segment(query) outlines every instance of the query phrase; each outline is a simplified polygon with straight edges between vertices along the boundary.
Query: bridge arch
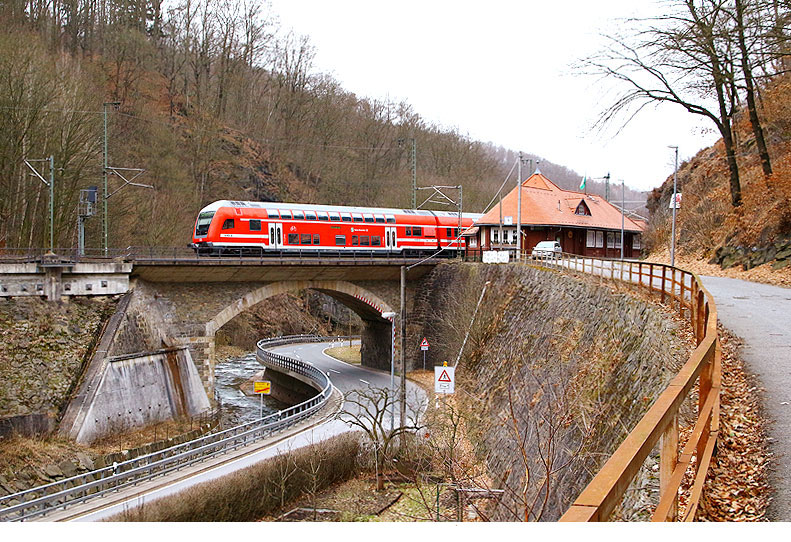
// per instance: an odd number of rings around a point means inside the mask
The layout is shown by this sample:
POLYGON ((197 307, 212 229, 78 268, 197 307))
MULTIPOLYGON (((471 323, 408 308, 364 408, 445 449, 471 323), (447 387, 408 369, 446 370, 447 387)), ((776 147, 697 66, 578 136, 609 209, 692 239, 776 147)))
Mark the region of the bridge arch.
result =
POLYGON ((361 361, 364 366, 386 370, 390 368, 391 347, 396 349, 395 356, 398 360, 400 349, 400 328, 381 315, 388 312, 395 313, 395 308, 381 296, 367 288, 348 281, 336 280, 296 280, 274 282, 258 287, 221 309, 205 325, 205 339, 210 340, 209 353, 209 387, 213 389, 214 357, 214 338, 217 331, 237 316, 271 297, 285 293, 292 293, 307 289, 316 290, 335 299, 355 312, 361 319, 363 323, 361 342, 361 361))

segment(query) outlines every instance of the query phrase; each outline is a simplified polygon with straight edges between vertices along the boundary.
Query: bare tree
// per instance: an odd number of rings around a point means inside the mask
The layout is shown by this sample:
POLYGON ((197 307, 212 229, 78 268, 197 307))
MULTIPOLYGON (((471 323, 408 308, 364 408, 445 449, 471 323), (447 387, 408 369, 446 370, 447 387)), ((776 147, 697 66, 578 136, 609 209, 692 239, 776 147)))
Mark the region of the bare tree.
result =
POLYGON ((392 459, 395 453, 398 441, 402 437, 419 429, 418 412, 416 408, 407 408, 407 418, 402 425, 392 418, 399 409, 398 391, 388 388, 379 388, 369 386, 365 389, 353 390, 346 395, 346 407, 339 417, 346 422, 362 430, 366 435, 372 446, 376 471, 377 490, 384 489, 383 470, 388 461, 392 459))

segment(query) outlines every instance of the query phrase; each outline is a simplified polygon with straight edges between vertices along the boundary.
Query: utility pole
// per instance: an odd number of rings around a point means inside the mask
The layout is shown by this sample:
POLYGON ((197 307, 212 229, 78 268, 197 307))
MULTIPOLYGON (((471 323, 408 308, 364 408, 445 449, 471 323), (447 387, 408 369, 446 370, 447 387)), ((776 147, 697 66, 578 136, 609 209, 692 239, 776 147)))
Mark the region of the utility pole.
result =
POLYGON ((675 255, 676 219, 677 195, 677 181, 678 159, 678 146, 669 146, 669 148, 675 149, 675 164, 674 173, 673 192, 671 201, 672 209, 672 219, 671 242, 671 260, 670 265, 674 266, 675 255))
POLYGON ((102 195, 103 203, 102 221, 103 237, 102 246, 105 257, 108 255, 108 176, 108 127, 107 106, 112 106, 116 109, 120 106, 120 102, 105 102, 103 105, 103 122, 104 128, 103 151, 103 165, 102 169, 103 189, 102 195))
POLYGON ((27 160, 29 159, 23 159, 24 163, 28 166, 36 177, 49 187, 49 222, 50 252, 54 252, 54 156, 52 155, 48 158, 27 160), (46 180, 33 166, 31 162, 49 162, 49 181, 46 180))
POLYGON ((610 202, 610 175, 609 171, 605 177, 604 176, 605 184, 605 199, 610 202))
POLYGON ((522 195, 522 165, 523 155, 520 150, 518 160, 518 169, 517 177, 518 199, 517 222, 517 232, 516 247, 517 261, 521 261, 521 237, 522 229, 521 225, 522 195))
MULTIPOLYGON (((624 258, 624 243, 625 245, 624 229, 625 215, 624 217, 625 209, 625 184, 622 178, 622 201, 621 212, 622 216, 621 233, 621 254, 620 259, 623 260, 624 258)), ((623 270, 623 267, 620 268, 623 270)))
POLYGON ((411 162, 412 184, 412 209, 417 209, 416 198, 417 191, 416 170, 416 138, 412 137, 411 140, 411 162))
POLYGON ((401 266, 400 271, 400 317, 401 339, 401 350, 400 354, 401 360, 400 391, 400 420, 399 427, 402 433, 405 427, 406 413, 406 381, 405 377, 406 369, 405 359, 406 343, 406 297, 405 293, 406 287, 406 266, 401 266))

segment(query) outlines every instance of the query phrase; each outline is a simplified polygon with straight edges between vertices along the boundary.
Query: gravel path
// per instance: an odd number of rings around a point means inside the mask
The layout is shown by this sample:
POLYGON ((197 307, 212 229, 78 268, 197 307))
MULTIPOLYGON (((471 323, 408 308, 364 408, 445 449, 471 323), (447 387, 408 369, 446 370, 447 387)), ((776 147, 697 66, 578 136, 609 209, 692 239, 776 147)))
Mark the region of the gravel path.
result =
POLYGON ((769 428, 770 449, 773 454, 774 469, 770 481, 775 493, 768 510, 768 519, 775 521, 791 521, 791 289, 727 278, 703 276, 701 281, 714 297, 721 323, 744 340, 743 357, 750 371, 757 376, 766 391, 764 404, 766 414, 773 423, 769 428))

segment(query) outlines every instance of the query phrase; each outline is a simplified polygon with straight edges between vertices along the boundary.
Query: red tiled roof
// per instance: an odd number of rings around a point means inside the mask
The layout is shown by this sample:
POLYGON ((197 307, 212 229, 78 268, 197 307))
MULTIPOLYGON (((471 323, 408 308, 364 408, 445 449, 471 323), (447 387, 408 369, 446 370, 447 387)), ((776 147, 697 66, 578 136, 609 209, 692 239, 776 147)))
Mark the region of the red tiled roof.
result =
MULTIPOLYGON (((522 183, 521 224, 529 226, 563 226, 596 229, 621 230, 621 211, 608 202, 601 196, 560 189, 540 172, 536 172, 522 183), (581 200, 585 202, 591 212, 590 216, 574 214, 581 200)), ((502 199, 502 215, 505 222, 505 217, 512 217, 513 225, 517 225, 518 192, 516 187, 502 199)), ((476 225, 496 225, 500 223, 500 206, 498 201, 491 210, 475 222, 476 225)), ((625 231, 642 232, 645 227, 626 217, 623 222, 625 231)))

